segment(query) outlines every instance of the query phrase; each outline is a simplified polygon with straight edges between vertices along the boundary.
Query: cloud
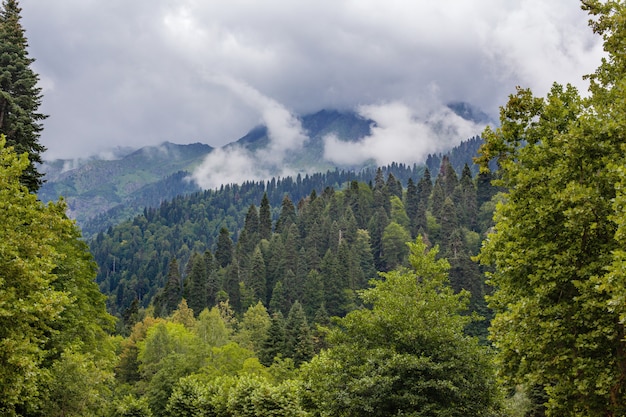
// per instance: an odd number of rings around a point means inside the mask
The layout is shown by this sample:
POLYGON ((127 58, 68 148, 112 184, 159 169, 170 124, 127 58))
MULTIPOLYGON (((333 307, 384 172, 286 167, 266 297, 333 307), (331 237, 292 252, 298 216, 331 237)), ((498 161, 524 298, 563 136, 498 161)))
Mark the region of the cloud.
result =
POLYGON ((223 148, 218 148, 214 150, 207 156, 203 162, 192 174, 192 178, 202 189, 213 189, 218 188, 222 184, 241 183, 247 180, 260 180, 265 178, 267 174, 265 170, 257 165, 254 156, 249 152, 243 148, 238 146, 223 148))
MULTIPOLYGON (((553 81, 572 82, 585 91, 581 76, 593 72, 602 57, 601 40, 587 28, 587 15, 572 0, 481 0, 477 1, 381 0, 280 0, 254 1, 140 0, 129 1, 35 0, 21 3, 23 23, 44 93, 42 111, 49 114, 41 140, 49 149, 46 158, 87 156, 115 146, 145 146, 170 141, 181 143, 202 142, 217 147, 242 137, 259 119, 259 108, 223 84, 206 82, 205 73, 223 74, 272 98, 293 113, 302 114, 326 108, 351 109, 383 103, 402 103, 416 114, 425 114, 419 107, 436 93, 434 103, 466 100, 494 116, 516 85, 532 88, 537 95, 545 95, 553 81)), ((438 113, 436 104, 427 113, 438 113)))
POLYGON ((224 86, 260 114, 261 122, 267 127, 269 142, 265 148, 252 152, 236 144, 218 149, 207 156, 201 165, 194 171, 192 178, 203 188, 218 188, 221 184, 238 183, 248 180, 258 180, 267 179, 274 175, 283 176, 294 173, 284 165, 284 159, 288 152, 300 150, 308 139, 298 118, 280 103, 264 95, 257 90, 243 82, 224 75, 208 75, 205 79, 211 83, 224 86))
POLYGON ((393 162, 400 162, 409 164, 423 162, 428 154, 438 152, 449 148, 481 132, 484 127, 463 119, 444 106, 440 105, 421 117, 415 114, 412 108, 401 102, 393 102, 384 104, 361 106, 358 111, 362 116, 375 122, 371 129, 371 135, 357 142, 345 142, 332 135, 328 136, 324 139, 324 156, 326 160, 345 165, 359 165, 371 159, 379 165, 384 165, 393 162))

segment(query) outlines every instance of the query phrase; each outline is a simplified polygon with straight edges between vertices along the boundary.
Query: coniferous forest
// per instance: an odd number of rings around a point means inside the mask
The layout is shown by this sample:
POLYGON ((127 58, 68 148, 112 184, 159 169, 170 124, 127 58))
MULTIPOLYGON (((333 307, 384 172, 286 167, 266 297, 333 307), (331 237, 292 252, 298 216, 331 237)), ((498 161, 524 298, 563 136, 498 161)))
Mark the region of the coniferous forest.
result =
POLYGON ((75 222, 67 218, 64 201, 42 204, 36 194, 43 178, 36 168, 44 148, 38 143, 44 117, 38 110, 41 99, 16 0, 5 0, 0 11, 0 264, 0 414, 8 416, 467 416, 626 416, 626 267, 625 234, 626 186, 625 5, 618 1, 584 1, 581 6, 589 13, 591 30, 603 38, 607 58, 589 78, 589 94, 583 97, 574 87, 555 83, 546 97, 538 97, 520 86, 501 109, 500 124, 465 142, 451 154, 431 155, 423 166, 394 164, 371 171, 327 173, 225 185, 218 189, 180 195, 85 239, 75 222))

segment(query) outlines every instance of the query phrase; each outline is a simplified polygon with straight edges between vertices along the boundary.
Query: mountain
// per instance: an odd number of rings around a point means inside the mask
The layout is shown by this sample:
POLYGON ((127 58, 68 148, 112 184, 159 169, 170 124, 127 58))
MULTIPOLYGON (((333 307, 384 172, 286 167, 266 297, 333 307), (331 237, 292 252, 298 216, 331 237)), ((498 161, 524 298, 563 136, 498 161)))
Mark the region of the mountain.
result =
MULTIPOLYGON (((142 212, 144 207, 156 207, 163 201, 201 190, 197 185, 189 180, 190 175, 213 149, 210 145, 199 143, 181 145, 165 142, 160 145, 145 147, 138 150, 117 149, 113 155, 114 159, 57 160, 47 162, 41 167, 47 181, 40 189, 39 198, 45 202, 64 197, 68 205, 68 215, 75 219, 83 231, 84 236, 88 238, 109 227, 142 212)), ((288 152, 282 163, 298 172, 324 172, 336 170, 359 171, 366 168, 376 169, 372 162, 357 166, 339 166, 324 159, 324 138, 331 133, 342 141, 358 141, 371 134, 371 129, 375 122, 350 111, 322 110, 315 113, 301 116, 299 120, 308 138, 301 150, 288 152)), ((270 140, 266 126, 257 126, 250 130, 246 135, 224 147, 242 147, 253 153, 268 146, 270 140)), ((471 142, 469 148, 461 151, 460 156, 451 158, 455 169, 461 170, 464 163, 471 160, 479 143, 471 142)), ((484 114, 467 104, 458 103, 449 107, 463 117, 480 118, 484 114)), ((429 156, 429 166, 439 166, 442 154, 429 156)))
MULTIPOLYGON (((371 126, 376 123, 372 120, 364 118, 352 111, 324 110, 303 116, 299 119, 303 129, 309 138, 301 150, 290 152, 283 162, 288 166, 302 168, 308 172, 322 172, 336 168, 351 169, 364 168, 361 166, 340 166, 324 159, 324 139, 327 135, 334 134, 339 140, 355 142, 371 134, 371 126)), ((263 126, 257 126, 244 136, 235 142, 226 146, 239 145, 251 151, 255 151, 267 147, 270 141, 267 128, 263 126)))
MULTIPOLYGON (((127 204, 150 191, 155 184, 171 181, 170 177, 180 171, 191 172, 213 148, 208 145, 199 143, 187 145, 181 145, 165 142, 158 146, 145 147, 125 155, 119 159, 111 160, 93 159, 76 163, 78 167, 71 169, 75 162, 67 160, 56 160, 43 165, 42 169, 46 174, 46 182, 39 191, 38 196, 44 202, 56 200, 62 195, 68 204, 68 215, 76 219, 79 225, 85 224, 88 220, 117 206, 127 204)), ((167 199, 181 193, 180 187, 175 188, 173 195, 168 195, 167 187, 159 187, 163 194, 159 199, 167 199)), ((193 185, 189 191, 198 190, 193 185)))

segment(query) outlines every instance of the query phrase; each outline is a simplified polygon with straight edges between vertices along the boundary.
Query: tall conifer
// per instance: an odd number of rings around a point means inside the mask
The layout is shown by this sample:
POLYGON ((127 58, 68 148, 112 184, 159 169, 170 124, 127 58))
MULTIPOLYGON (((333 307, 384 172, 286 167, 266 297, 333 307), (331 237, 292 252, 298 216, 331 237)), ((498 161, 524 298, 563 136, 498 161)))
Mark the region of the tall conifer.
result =
POLYGON ((37 191, 42 183, 42 174, 37 171, 36 164, 42 162, 41 155, 46 149, 39 141, 40 134, 43 128, 41 122, 47 117, 38 111, 41 101, 41 88, 37 87, 38 75, 30 68, 35 59, 29 57, 27 49, 28 45, 24 30, 20 23, 21 17, 21 10, 17 0, 5 0, 0 11, 0 133, 5 134, 8 146, 13 146, 18 154, 27 153, 30 163, 22 175, 21 181, 32 192, 37 191))

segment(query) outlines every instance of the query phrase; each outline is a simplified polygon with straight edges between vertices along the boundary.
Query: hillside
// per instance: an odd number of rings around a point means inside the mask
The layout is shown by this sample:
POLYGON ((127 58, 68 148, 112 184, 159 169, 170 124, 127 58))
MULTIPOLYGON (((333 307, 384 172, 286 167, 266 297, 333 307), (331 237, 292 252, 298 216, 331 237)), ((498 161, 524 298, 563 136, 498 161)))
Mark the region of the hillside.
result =
MULTIPOLYGON (((96 159, 87 161, 75 169, 63 170, 63 166, 71 165, 71 161, 55 161, 42 167, 47 173, 47 182, 39 189, 38 197, 45 202, 64 197, 68 205, 68 214, 77 220, 79 225, 85 225, 90 219, 115 207, 122 206, 142 207, 148 204, 152 186, 158 184, 158 201, 171 198, 181 193, 197 190, 195 186, 180 181, 173 190, 164 185, 172 175, 180 171, 188 172, 194 169, 212 149, 209 145, 197 143, 188 145, 180 145, 166 142, 158 146, 145 147, 113 160, 102 160, 96 159)), ((133 209, 130 214, 135 214, 133 209)))

